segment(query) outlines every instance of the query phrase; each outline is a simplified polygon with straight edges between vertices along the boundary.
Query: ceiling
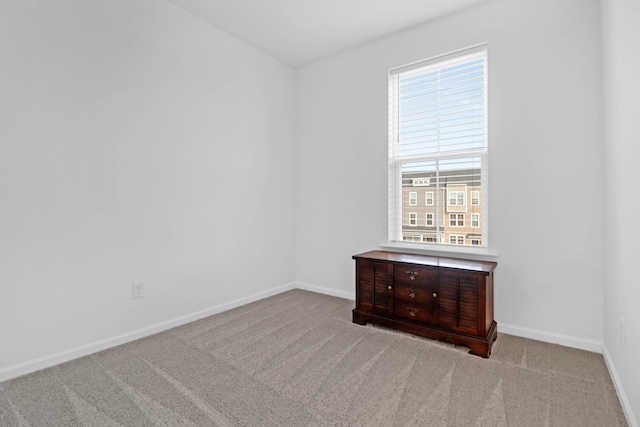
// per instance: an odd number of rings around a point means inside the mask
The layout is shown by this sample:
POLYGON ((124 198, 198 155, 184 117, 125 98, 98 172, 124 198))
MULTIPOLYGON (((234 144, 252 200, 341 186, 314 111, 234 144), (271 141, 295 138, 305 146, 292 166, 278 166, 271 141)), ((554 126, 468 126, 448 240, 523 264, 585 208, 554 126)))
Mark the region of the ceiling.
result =
POLYGON ((270 55, 294 67, 300 67, 405 29, 482 2, 487 0, 167 0, 174 4, 270 55))

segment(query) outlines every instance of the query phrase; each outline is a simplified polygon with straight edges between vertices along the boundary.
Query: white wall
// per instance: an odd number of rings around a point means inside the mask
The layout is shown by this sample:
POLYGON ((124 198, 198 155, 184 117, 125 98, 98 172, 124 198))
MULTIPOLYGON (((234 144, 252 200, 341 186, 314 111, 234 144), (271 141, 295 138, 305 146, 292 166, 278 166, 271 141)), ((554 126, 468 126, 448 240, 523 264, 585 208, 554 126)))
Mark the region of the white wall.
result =
POLYGON ((293 140, 295 105, 295 71, 162 0, 4 0, 0 17, 0 331, 0 376, 17 374, 21 365, 69 351, 179 317, 269 291, 293 282, 293 140), (132 301, 131 288, 134 279, 146 282, 146 296, 132 301))
POLYGON ((376 248, 387 239, 387 72, 391 68, 483 42, 489 45, 490 195, 490 246, 499 255, 496 276, 496 318, 502 330, 599 351, 603 336, 603 209, 602 205, 603 177, 601 134, 601 66, 598 0, 492 0, 477 6, 299 69, 299 149, 297 189, 296 277, 303 285, 327 288, 337 294, 354 294, 354 273, 353 254, 376 248))
POLYGON ((341 295, 353 295, 353 254, 373 249, 386 240, 387 69, 487 40, 490 50, 491 246, 498 254, 496 318, 513 331, 588 347, 602 342, 604 322, 607 346, 631 397, 639 397, 637 374, 632 369, 640 322, 632 305, 639 297, 631 269, 640 247, 627 236, 637 234, 633 207, 625 192, 632 192, 634 140, 633 111, 639 110, 629 88, 639 89, 631 70, 638 69, 638 56, 629 55, 639 36, 630 19, 639 13, 632 0, 605 0, 607 189, 607 271, 606 314, 603 323, 604 252, 597 243, 604 240, 603 180, 598 0, 495 0, 300 69, 297 101, 295 71, 161 0, 58 0, 11 0, 4 3, 0 23, 0 221, 0 375, 18 372, 14 367, 119 336, 173 319, 269 292, 294 280, 293 259, 297 283, 341 295), (131 281, 145 280, 146 297, 131 301, 131 281), (627 345, 620 345, 620 315, 627 320, 627 345), (294 147, 293 124, 297 123, 298 148, 294 147))
POLYGON ((640 415, 640 371, 637 366, 640 353, 640 316, 638 305, 640 298, 640 290, 637 266, 640 259, 640 231, 638 193, 640 146, 640 131, 638 127, 640 108, 640 28, 637 23, 640 16, 640 3, 636 0, 603 0, 604 96, 605 189, 605 233, 605 258, 606 274, 604 331, 605 341, 605 355, 610 358, 626 395, 621 398, 626 398, 637 420, 640 415), (626 320, 626 343, 622 338, 623 329, 621 318, 626 320))

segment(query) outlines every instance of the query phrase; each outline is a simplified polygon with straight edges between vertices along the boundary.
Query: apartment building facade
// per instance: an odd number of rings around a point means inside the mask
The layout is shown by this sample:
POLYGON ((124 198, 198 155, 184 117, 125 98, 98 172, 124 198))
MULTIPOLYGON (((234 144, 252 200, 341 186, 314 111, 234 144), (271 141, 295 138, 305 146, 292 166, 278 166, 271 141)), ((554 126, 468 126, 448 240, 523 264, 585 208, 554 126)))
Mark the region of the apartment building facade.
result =
POLYGON ((461 245, 482 245, 483 225, 483 205, 482 179, 480 169, 466 169, 464 170, 441 171, 436 174, 416 173, 403 173, 402 180, 402 238, 406 241, 438 243, 461 245))

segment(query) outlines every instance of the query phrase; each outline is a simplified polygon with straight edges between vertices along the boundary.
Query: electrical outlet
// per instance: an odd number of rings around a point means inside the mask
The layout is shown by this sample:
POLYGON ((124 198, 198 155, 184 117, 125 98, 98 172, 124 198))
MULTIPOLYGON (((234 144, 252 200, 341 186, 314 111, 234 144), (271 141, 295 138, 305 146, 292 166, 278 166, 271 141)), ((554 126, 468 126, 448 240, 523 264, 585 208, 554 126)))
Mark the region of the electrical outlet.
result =
POLYGON ((132 299, 141 298, 144 296, 144 282, 142 281, 135 281, 134 283, 133 281, 132 292, 132 299))
POLYGON ((625 318, 621 316, 621 337, 622 345, 625 345, 626 343, 626 322, 625 318))

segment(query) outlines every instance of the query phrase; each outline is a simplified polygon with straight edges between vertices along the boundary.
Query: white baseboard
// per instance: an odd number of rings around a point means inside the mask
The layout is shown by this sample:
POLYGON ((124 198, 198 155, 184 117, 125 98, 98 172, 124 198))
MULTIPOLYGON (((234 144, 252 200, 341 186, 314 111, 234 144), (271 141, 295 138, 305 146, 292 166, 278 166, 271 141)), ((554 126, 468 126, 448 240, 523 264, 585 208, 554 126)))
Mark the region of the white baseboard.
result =
POLYGON ((323 294, 351 300, 355 300, 355 292, 349 292, 341 291, 330 288, 313 285, 307 283, 301 282, 295 282, 295 288, 309 291, 323 294))
MULTIPOLYGON (((598 353, 602 353, 603 342, 589 340, 558 334, 526 328, 509 325, 502 323, 498 323, 498 331, 503 333, 541 341, 551 343, 598 353)), ((346 292, 302 282, 295 282, 295 288, 338 297, 346 299, 355 300, 355 292, 346 292)))
POLYGON ((602 348, 602 353, 616 391, 618 396, 629 427, 639 427, 638 421, 633 413, 631 405, 625 392, 621 381, 610 354, 605 344, 602 348))
MULTIPOLYGON (((215 306, 193 313, 175 318, 133 331, 39 358, 34 359, 0 369, 0 382, 43 369, 81 357, 157 333, 234 308, 274 295, 296 288, 346 299, 355 300, 355 292, 347 292, 301 282, 294 282, 215 306)), ((556 334, 508 325, 500 323, 498 326, 499 332, 567 346, 595 352, 602 353, 603 345, 599 342, 587 340, 556 334)), ((608 366, 612 364, 608 361, 608 366)))
MULTIPOLYGON (((565 346, 576 348, 588 351, 602 353, 602 342, 582 339, 564 335, 525 328, 499 323, 498 328, 499 332, 522 337, 565 346)), ((294 287, 304 290, 334 296, 346 299, 355 300, 355 292, 346 292, 302 282, 296 282, 294 287)))
POLYGON ((590 340, 554 333, 515 326, 510 325, 498 322, 498 332, 522 337, 532 339, 549 343, 556 344, 598 353, 602 353, 603 343, 598 341, 590 340))
POLYGON ((271 296, 296 288, 294 282, 215 306, 193 313, 165 321, 123 334, 84 345, 50 355, 34 359, 0 369, 0 382, 66 362, 81 357, 164 331, 194 321, 271 296))

